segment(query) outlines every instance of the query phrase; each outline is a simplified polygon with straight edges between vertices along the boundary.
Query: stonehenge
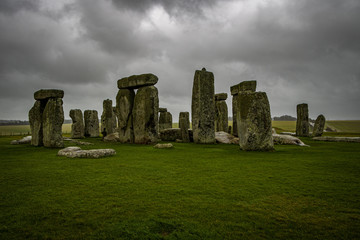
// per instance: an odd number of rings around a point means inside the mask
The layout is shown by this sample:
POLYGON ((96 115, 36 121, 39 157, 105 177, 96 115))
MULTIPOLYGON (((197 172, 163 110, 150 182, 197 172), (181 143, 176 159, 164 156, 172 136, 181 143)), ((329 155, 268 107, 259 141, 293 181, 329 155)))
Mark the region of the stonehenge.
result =
POLYGON ((314 137, 318 137, 322 136, 324 129, 326 120, 324 116, 322 114, 318 116, 315 122, 312 135, 314 137))
POLYGON ((84 120, 85 124, 84 135, 86 137, 99 137, 99 125, 98 112, 95 110, 85 110, 84 113, 84 120))
POLYGON ((208 144, 215 143, 215 108, 214 85, 214 76, 212 72, 208 72, 204 67, 202 70, 196 70, 195 72, 192 93, 192 118, 193 138, 195 143, 204 143, 208 144))
POLYGON ((71 109, 69 115, 70 116, 73 122, 72 125, 71 138, 84 138, 84 130, 85 130, 84 126, 83 115, 81 110, 79 109, 71 109))
POLYGON ((265 92, 253 92, 255 84, 251 81, 252 83, 248 85, 247 83, 243 84, 239 84, 239 90, 237 96, 237 117, 236 115, 240 149, 247 151, 269 151, 274 150, 274 147, 272 133, 272 126, 269 101, 265 92), (245 86, 251 86, 248 88, 245 86))
POLYGON ((141 144, 149 144, 157 142, 159 137, 159 115, 158 117, 159 107, 158 90, 154 85, 157 83, 158 79, 154 74, 148 73, 149 74, 135 75, 119 79, 117 83, 119 89, 116 100, 116 109, 118 120, 118 129, 120 142, 136 143, 141 144), (137 89, 136 95, 134 89, 137 89))
POLYGON ((31 144, 35 146, 56 147, 63 147, 64 145, 62 135, 62 125, 64 121, 63 103, 62 99, 64 95, 64 91, 55 89, 42 89, 34 93, 34 98, 36 101, 34 105, 29 112, 29 120, 32 136, 31 144))
POLYGON ((166 108, 159 108, 159 114, 160 112, 159 121, 159 131, 170 128, 172 128, 172 114, 169 112, 168 112, 166 108))
POLYGON ((296 136, 308 137, 309 135, 309 121, 308 104, 304 103, 302 104, 298 104, 297 107, 297 113, 296 132, 296 136))
POLYGON ((230 89, 231 95, 233 96, 232 101, 232 107, 233 121, 233 125, 232 129, 233 133, 234 136, 238 136, 237 116, 237 111, 238 99, 237 97, 240 91, 246 91, 255 92, 256 90, 257 82, 254 80, 250 80, 252 81, 244 81, 238 84, 231 86, 230 89))
POLYGON ((227 98, 227 93, 218 93, 220 94, 215 94, 215 128, 216 132, 222 131, 227 132, 228 130, 228 109, 227 105, 225 101, 227 98))

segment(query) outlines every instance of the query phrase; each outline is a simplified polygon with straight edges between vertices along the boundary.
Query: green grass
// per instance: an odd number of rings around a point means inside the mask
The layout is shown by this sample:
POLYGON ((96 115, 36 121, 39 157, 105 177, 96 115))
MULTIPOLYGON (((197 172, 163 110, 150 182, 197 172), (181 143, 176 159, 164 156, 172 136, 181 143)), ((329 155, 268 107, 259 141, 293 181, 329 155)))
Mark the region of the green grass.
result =
MULTIPOLYGON (((19 135, 29 135, 30 133, 30 126, 28 125, 10 125, 6 126, 0 126, 0 136, 19 135)), ((73 124, 64 124, 63 123, 62 128, 63 133, 71 133, 71 125, 73 124)))
POLYGON ((276 152, 244 152, 234 145, 203 145, 174 143, 175 149, 155 149, 151 146, 108 143, 104 143, 97 139, 84 139, 96 144, 82 148, 114 148, 117 152, 116 156, 100 159, 71 159, 55 156, 58 150, 26 145, 9 145, 9 141, 17 137, 0 137, 0 239, 222 239, 360 239, 360 143, 346 143, 316 142, 306 138, 301 139, 312 147, 276 146, 276 152))
POLYGON ((328 126, 332 128, 337 130, 339 132, 355 132, 360 133, 360 121, 358 120, 351 120, 347 121, 341 120, 343 121, 338 120, 340 121, 326 121, 326 126, 328 126))

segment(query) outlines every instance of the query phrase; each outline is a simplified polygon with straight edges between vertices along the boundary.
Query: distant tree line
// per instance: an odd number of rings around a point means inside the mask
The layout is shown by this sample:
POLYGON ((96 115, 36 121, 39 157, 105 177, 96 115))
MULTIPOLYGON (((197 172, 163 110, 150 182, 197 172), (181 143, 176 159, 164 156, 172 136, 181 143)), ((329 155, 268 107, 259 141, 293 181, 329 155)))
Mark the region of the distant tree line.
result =
POLYGON ((282 115, 284 116, 277 117, 273 117, 273 120, 276 121, 294 121, 298 120, 294 117, 287 115, 282 115))
MULTIPOLYGON (((13 125, 29 125, 29 121, 15 120, 0 120, 0 126, 13 125)), ((70 119, 65 119, 63 124, 72 123, 72 120, 70 119)))

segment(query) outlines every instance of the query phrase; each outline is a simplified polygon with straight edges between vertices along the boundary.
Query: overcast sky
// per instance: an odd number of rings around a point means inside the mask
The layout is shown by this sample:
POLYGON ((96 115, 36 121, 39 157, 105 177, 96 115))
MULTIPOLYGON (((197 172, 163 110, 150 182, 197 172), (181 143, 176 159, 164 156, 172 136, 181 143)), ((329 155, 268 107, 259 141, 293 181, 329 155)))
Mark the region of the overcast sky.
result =
POLYGON ((34 0, 0 0, 0 119, 27 119, 28 112, 34 103, 33 93, 39 89, 46 88, 64 89, 64 117, 69 119, 69 109, 97 109, 101 116, 103 99, 113 99, 114 106, 117 92, 117 79, 131 75, 152 72, 160 78, 157 87, 159 91, 160 106, 168 108, 176 122, 180 111, 191 111, 191 99, 194 71, 204 67, 215 74, 215 93, 226 92, 229 96, 227 102, 231 116, 231 103, 230 86, 246 80, 257 79, 258 91, 266 91, 270 102, 272 116, 289 115, 296 116, 296 105, 304 102, 309 104, 310 117, 314 118, 323 113, 327 119, 360 119, 360 0, 240 0, 236 1, 226 0, 66 0, 58 1, 34 0))

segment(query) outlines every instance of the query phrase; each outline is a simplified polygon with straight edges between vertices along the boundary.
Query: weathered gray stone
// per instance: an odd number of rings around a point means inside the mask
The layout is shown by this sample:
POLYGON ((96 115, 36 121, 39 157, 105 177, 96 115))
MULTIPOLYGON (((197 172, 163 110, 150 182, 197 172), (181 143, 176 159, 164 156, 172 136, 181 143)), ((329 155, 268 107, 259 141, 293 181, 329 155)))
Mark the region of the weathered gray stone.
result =
POLYGON ((158 121, 159 101, 157 88, 154 86, 148 86, 139 88, 135 96, 133 111, 134 142, 140 144, 147 144, 154 143, 158 141, 158 127, 159 129, 158 121))
POLYGON ((216 106, 215 111, 216 109, 215 120, 215 127, 216 131, 224 131, 224 132, 228 131, 228 108, 226 102, 223 100, 219 101, 217 101, 215 102, 216 106))
POLYGON ((114 132, 114 133, 109 134, 104 137, 103 141, 106 142, 118 142, 120 141, 119 134, 118 132, 114 132))
POLYGON ((78 139, 75 139, 63 137, 64 142, 65 141, 68 141, 77 145, 94 145, 94 143, 87 142, 76 140, 78 139))
POLYGON ((289 135, 285 135, 273 133, 273 140, 275 145, 291 145, 306 146, 310 146, 305 144, 301 141, 301 140, 293 136, 289 135))
POLYGON ((256 80, 252 80, 250 81, 244 81, 240 83, 230 87, 231 95, 235 95, 242 91, 249 91, 254 92, 256 91, 256 87, 257 83, 256 80))
POLYGON ((29 120, 32 137, 31 144, 34 146, 42 146, 43 144, 43 128, 42 117, 44 109, 46 105, 46 101, 41 101, 37 100, 32 108, 30 109, 29 114, 29 120))
POLYGON ((237 121, 240 149, 248 151, 270 151, 274 149, 273 145, 272 130, 272 126, 269 102, 266 93, 262 92, 241 91, 238 95, 238 104, 237 121))
POLYGON ((297 116, 296 131, 296 135, 299 136, 308 137, 309 135, 309 121, 308 104, 302 103, 304 104, 298 104, 297 107, 297 116))
POLYGON ((116 109, 118 121, 119 142, 123 143, 133 143, 134 141, 133 122, 133 118, 132 114, 134 103, 135 94, 134 90, 130 89, 120 89, 116 97, 116 109))
POLYGON ((116 154, 116 151, 113 149, 97 149, 87 150, 83 150, 79 147, 66 147, 68 148, 61 149, 58 153, 57 155, 60 156, 65 156, 69 158, 99 158, 104 157, 111 156, 116 154))
POLYGON ((112 116, 113 128, 115 132, 118 124, 117 115, 117 111, 115 106, 111 107, 113 108, 113 114, 112 116))
POLYGON ((160 112, 159 121, 159 129, 160 131, 164 129, 171 128, 172 128, 172 114, 169 112, 160 112))
POLYGON ((22 144, 26 144, 31 143, 32 136, 28 136, 24 137, 22 139, 16 140, 11 141, 11 143, 9 144, 15 145, 22 144))
POLYGON ((148 74, 134 75, 120 79, 117 83, 118 83, 118 88, 121 89, 135 89, 146 86, 150 86, 154 85, 158 82, 158 78, 156 75, 149 73, 148 74))
POLYGON ((223 131, 218 131, 220 132, 215 132, 215 136, 216 140, 218 143, 229 144, 239 144, 239 138, 235 137, 232 135, 223 131))
POLYGON ((43 143, 45 147, 64 147, 63 141, 62 132, 62 125, 64 121, 63 102, 61 98, 50 98, 47 103, 44 110, 42 117, 43 125, 43 143))
POLYGON ((217 93, 219 94, 215 94, 215 101, 217 101, 226 100, 228 96, 227 97, 227 93, 217 93))
POLYGON ((232 126, 228 126, 228 133, 231 134, 232 132, 232 126))
POLYGON ((64 94, 64 92, 63 90, 53 89, 41 89, 34 93, 34 99, 37 100, 44 100, 50 98, 63 98, 64 94))
POLYGON ((171 143, 167 143, 165 144, 156 144, 154 147, 154 148, 159 149, 165 149, 174 148, 174 147, 171 143))
POLYGON ((195 143, 215 143, 215 114, 214 81, 214 76, 212 72, 208 72, 204 67, 202 70, 196 70, 195 72, 193 85, 192 98, 192 116, 193 138, 195 143))
POLYGON ((232 121, 233 121, 232 131, 234 136, 238 136, 237 118, 237 111, 238 107, 237 105, 238 99, 238 95, 236 94, 237 95, 233 95, 232 102, 232 111, 233 117, 232 121))
POLYGON ((315 123, 313 130, 312 136, 314 137, 318 137, 322 136, 324 129, 326 120, 324 116, 323 115, 319 115, 316 120, 315 123))
POLYGON ((113 113, 112 100, 111 100, 108 99, 103 101, 103 112, 101 118, 101 132, 105 138, 106 134, 107 135, 115 132, 114 124, 113 113))
POLYGON ((85 110, 84 112, 85 130, 84 135, 87 137, 99 137, 99 121, 98 114, 96 110, 85 110))
POLYGON ((180 112, 179 115, 179 126, 181 134, 181 138, 180 139, 184 142, 190 142, 189 128, 190 128, 189 112, 180 112))
POLYGON ((176 141, 176 139, 181 139, 181 129, 179 128, 167 128, 169 129, 164 129, 160 131, 160 137, 162 141, 176 141))
POLYGON ((163 112, 167 112, 167 108, 159 108, 159 112, 162 113, 163 112))
POLYGON ((79 109, 72 109, 71 111, 70 109, 70 114, 69 114, 72 120, 73 121, 72 126, 71 138, 84 138, 84 130, 85 132, 83 117, 82 111, 79 109))

